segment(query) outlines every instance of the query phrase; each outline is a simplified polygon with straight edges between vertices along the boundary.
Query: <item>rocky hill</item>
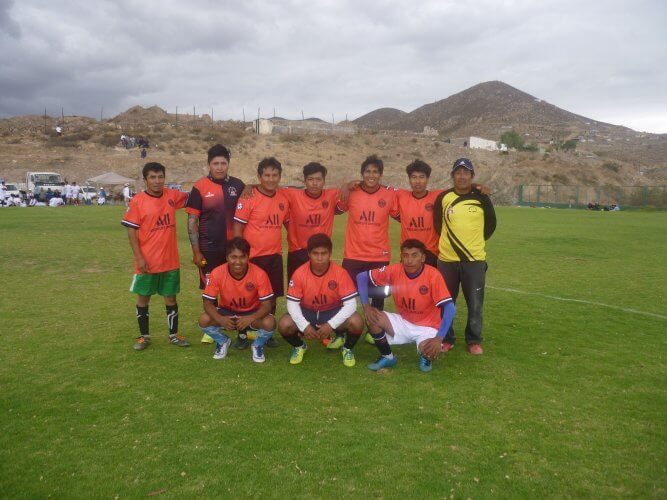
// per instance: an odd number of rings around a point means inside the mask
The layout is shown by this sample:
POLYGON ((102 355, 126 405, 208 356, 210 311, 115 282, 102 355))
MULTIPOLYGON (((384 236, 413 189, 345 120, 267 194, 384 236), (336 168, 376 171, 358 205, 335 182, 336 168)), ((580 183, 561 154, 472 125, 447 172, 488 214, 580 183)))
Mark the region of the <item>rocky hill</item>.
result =
MULTIPOLYGON (((396 108, 380 108, 352 121, 356 125, 364 128, 381 130, 390 129, 392 124, 401 122, 400 121, 409 114, 396 108)), ((423 130, 423 126, 419 131, 423 130)))

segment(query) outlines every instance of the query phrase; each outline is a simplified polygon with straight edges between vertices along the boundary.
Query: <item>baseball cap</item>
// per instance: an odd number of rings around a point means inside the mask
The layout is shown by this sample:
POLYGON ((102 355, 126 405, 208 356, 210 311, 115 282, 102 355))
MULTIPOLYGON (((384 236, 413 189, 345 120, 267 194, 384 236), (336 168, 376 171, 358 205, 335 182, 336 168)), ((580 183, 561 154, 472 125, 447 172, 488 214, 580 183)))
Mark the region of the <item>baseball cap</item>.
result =
POLYGON ((459 168, 464 168, 473 173, 474 175, 474 168, 472 163, 470 159, 464 158, 458 158, 454 163, 452 168, 452 172, 456 171, 459 168))

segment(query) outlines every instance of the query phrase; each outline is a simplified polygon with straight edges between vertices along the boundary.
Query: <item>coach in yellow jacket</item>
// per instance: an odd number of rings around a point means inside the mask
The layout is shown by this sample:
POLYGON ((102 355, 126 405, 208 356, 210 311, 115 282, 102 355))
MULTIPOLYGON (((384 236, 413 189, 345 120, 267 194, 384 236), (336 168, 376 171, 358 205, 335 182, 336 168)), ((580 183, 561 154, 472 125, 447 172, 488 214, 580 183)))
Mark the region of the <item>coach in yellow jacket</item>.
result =
MULTIPOLYGON (((433 212, 435 230, 440 234, 438 268, 444 278, 452 298, 456 301, 460 287, 467 303, 468 313, 465 335, 468 352, 477 355, 482 355, 482 315, 486 270, 487 270, 485 242, 493 233, 496 227, 496 215, 489 197, 473 188, 474 168, 472 162, 466 158, 460 158, 454 162, 451 175, 455 187, 440 194, 436 199, 433 212)), ((447 351, 454 346, 455 336, 452 326, 443 340, 443 351, 447 351)))

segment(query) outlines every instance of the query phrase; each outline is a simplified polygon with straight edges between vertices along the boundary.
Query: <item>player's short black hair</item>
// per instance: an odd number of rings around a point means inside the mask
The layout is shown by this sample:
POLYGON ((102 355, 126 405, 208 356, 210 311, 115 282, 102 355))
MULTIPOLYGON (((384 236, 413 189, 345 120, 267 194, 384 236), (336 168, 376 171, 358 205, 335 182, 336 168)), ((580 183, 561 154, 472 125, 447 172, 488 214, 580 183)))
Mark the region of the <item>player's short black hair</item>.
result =
POLYGON ((332 241, 329 236, 323 233, 318 233, 309 237, 307 244, 307 248, 308 254, 316 248, 324 247, 330 252, 332 252, 332 241))
POLYGON ((154 172, 161 173, 166 175, 166 171, 165 166, 157 162, 149 162, 144 165, 142 170, 142 174, 144 179, 146 179, 149 172, 154 172))
POLYGON ((400 246, 401 251, 408 249, 412 249, 417 248, 422 254, 426 255, 426 248, 425 244, 421 241, 413 238, 409 239, 406 239, 400 246))
POLYGON ((364 161, 361 165, 361 173, 363 174, 367 168, 371 165, 375 165, 378 169, 379 172, 382 176, 384 166, 382 160, 376 155, 369 155, 364 161))
POLYGON ((406 171, 408 176, 416 172, 425 174, 427 178, 431 178, 430 177, 432 169, 427 163, 421 160, 416 159, 406 167, 406 171))
POLYGON ((245 255, 249 255, 250 251, 250 246, 249 242, 245 239, 241 237, 235 237, 227 241, 226 248, 226 255, 230 254, 234 250, 238 250, 245 255))
POLYGON ((207 153, 208 157, 208 164, 216 157, 221 156, 225 158, 229 162, 231 158, 231 153, 228 148, 221 144, 216 144, 210 148, 207 153))
POLYGON ((312 175, 318 172, 322 173, 323 178, 326 178, 327 172, 327 168, 321 164, 317 162, 311 162, 303 167, 303 173, 304 179, 310 175, 312 175))
POLYGON ((274 157, 266 157, 260 161, 257 168, 257 172, 260 177, 266 168, 273 168, 278 170, 279 174, 282 174, 282 166, 280 162, 274 157))

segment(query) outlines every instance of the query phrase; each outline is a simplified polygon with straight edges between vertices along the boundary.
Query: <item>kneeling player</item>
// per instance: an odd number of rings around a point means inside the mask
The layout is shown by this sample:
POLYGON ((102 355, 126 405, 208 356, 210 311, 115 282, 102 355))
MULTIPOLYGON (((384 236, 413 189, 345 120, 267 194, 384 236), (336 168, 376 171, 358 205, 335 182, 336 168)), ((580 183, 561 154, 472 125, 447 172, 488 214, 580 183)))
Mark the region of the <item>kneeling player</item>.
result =
POLYGON ((215 340, 216 348, 214 359, 222 359, 226 357, 231 340, 222 330, 244 332, 250 327, 257 329, 257 336, 251 346, 253 361, 260 363, 265 361, 264 346, 272 336, 275 329, 275 319, 271 312, 271 300, 274 296, 267 274, 257 266, 249 262, 250 246, 246 240, 238 236, 228 241, 226 249, 226 263, 214 269, 210 276, 203 294, 204 311, 200 317, 199 325, 203 332, 215 340))
POLYGON ((342 267, 331 261, 332 241, 326 234, 320 233, 312 236, 308 239, 307 246, 309 261, 295 271, 288 285, 287 298, 287 307, 288 313, 282 316, 279 322, 279 332, 294 348, 290 357, 290 364, 299 364, 302 360, 307 346, 303 339, 324 339, 347 333, 345 342, 342 349, 343 364, 348 367, 355 366, 355 358, 352 350, 363 330, 363 320, 356 310, 356 301, 357 291, 348 273, 342 267))
POLYGON ((455 312, 455 307, 443 278, 433 266, 425 266, 426 248, 423 242, 415 239, 406 239, 401 246, 401 262, 381 268, 359 273, 357 277, 358 288, 370 332, 381 355, 375 362, 367 366, 372 371, 394 367, 398 361, 389 346, 415 342, 420 356, 419 366, 421 371, 428 372, 432 370, 432 361, 436 359, 441 351, 441 343, 453 320, 455 312), (374 286, 390 286, 397 313, 388 313, 379 310, 369 304, 368 291, 369 280, 374 286))

